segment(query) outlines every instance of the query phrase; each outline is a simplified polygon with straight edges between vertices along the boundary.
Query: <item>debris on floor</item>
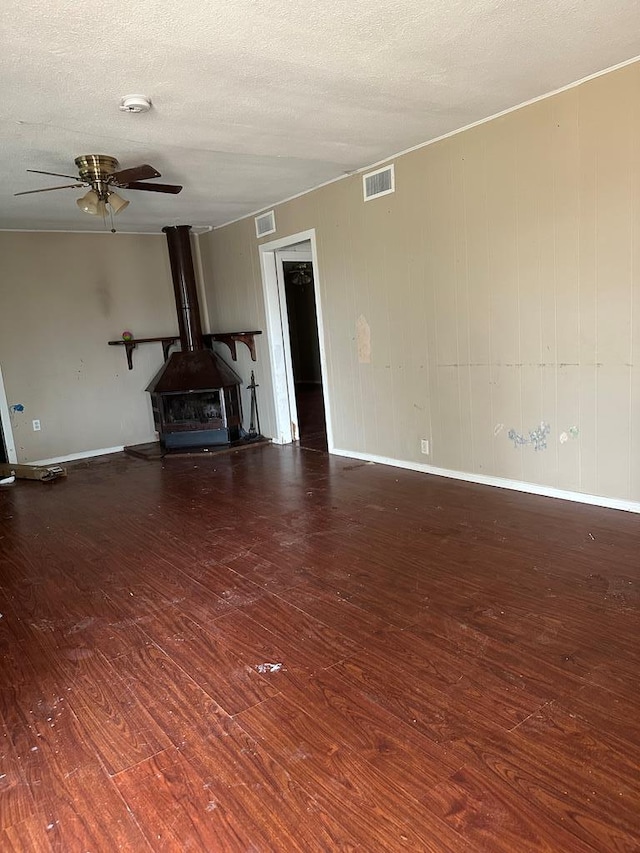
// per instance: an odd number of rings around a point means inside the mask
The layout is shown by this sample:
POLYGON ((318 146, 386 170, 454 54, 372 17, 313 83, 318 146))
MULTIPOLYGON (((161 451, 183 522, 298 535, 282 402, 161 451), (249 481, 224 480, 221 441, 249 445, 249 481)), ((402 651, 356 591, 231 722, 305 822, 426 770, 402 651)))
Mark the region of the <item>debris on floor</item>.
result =
POLYGON ((256 665, 256 670, 261 674, 278 672, 282 670, 283 664, 281 663, 269 663, 267 662, 256 665))
POLYGON ((59 478, 67 476, 67 470, 63 466, 57 465, 41 466, 22 464, 0 464, 0 477, 7 478, 13 477, 15 478, 36 480, 43 482, 49 482, 59 478))

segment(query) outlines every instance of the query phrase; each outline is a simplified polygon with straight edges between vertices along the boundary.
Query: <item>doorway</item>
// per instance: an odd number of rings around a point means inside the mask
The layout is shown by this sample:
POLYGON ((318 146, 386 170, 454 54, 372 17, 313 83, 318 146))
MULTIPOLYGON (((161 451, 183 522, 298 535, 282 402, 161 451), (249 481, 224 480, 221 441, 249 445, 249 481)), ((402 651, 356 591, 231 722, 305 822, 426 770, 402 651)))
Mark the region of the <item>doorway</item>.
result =
POLYGON ((333 452, 333 446, 329 396, 327 386, 327 371, 315 236, 315 229, 260 245, 259 249, 267 322, 268 339, 274 391, 276 429, 273 441, 279 443, 298 441, 303 448, 333 452))
POLYGON ((280 283, 280 293, 284 295, 290 354, 290 360, 297 417, 297 435, 301 447, 312 450, 327 451, 327 441, 316 303, 315 298, 313 265, 310 248, 302 244, 298 251, 280 251, 276 253, 277 270, 280 283))

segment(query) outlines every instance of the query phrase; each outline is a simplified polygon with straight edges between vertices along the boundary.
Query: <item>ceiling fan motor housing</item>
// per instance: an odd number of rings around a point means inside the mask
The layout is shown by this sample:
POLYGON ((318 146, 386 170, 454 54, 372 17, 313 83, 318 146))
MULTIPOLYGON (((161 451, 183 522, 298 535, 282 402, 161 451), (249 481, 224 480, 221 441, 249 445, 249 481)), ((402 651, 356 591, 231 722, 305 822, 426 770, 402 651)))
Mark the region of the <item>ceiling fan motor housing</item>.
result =
POLYGON ((80 177, 83 181, 93 184, 94 183, 107 180, 109 176, 117 170, 119 164, 116 158, 106 155, 99 154, 97 155, 91 154, 89 155, 82 155, 75 158, 75 163, 79 171, 80 177))

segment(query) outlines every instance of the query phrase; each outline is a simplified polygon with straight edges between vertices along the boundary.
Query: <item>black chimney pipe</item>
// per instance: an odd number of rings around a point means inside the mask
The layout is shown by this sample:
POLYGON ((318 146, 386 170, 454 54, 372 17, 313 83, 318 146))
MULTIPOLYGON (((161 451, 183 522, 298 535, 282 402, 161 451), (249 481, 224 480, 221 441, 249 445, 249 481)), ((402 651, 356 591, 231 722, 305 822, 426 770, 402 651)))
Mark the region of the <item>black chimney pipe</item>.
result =
POLYGON ((192 352, 204 349, 202 328, 189 233, 191 229, 190 225, 168 226, 162 229, 167 237, 169 254, 177 311, 181 346, 183 352, 192 352))

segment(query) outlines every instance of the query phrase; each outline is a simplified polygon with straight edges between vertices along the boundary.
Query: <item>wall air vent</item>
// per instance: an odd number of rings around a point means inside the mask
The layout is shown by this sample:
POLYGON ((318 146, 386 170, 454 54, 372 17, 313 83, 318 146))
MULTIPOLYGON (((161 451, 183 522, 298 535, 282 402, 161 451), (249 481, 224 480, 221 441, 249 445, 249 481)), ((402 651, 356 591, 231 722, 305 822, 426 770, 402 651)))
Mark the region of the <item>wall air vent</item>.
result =
POLYGON ((275 218, 275 214, 273 210, 255 217, 256 235, 259 238, 273 233, 276 231, 275 218))
POLYGON ((381 169, 363 175, 363 189, 365 201, 395 192, 394 165, 392 164, 381 169))

